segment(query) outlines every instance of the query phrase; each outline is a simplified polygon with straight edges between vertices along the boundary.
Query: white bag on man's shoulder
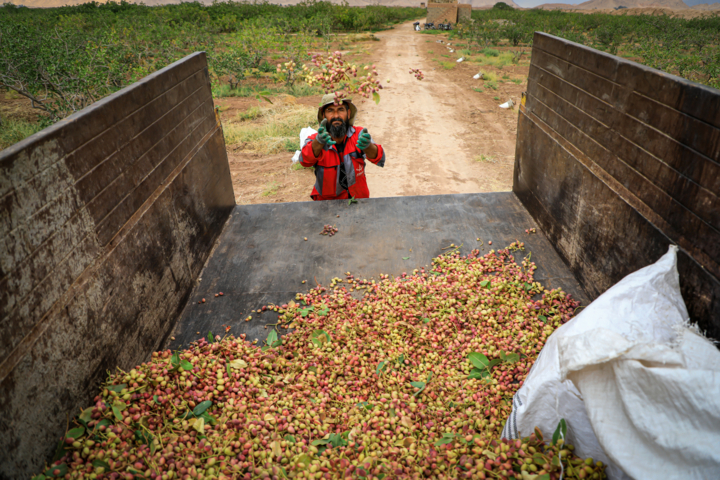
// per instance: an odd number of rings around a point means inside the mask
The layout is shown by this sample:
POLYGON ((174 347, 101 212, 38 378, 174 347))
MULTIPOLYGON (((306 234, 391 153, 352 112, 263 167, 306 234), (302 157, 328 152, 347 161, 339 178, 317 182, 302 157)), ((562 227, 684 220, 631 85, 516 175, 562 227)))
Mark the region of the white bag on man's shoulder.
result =
POLYGON ((513 408, 502 435, 511 439, 529 435, 536 425, 549 436, 562 418, 568 423, 567 442, 576 446, 575 454, 605 462, 609 479, 635 478, 692 479, 717 478, 720 465, 720 354, 714 345, 687 325, 687 310, 680 294, 676 260, 677 247, 671 246, 668 252, 656 263, 627 276, 597 299, 580 314, 551 335, 523 385, 515 395, 513 408))
MULTIPOLYGON (((299 136, 300 142, 300 148, 302 149, 308 137, 313 134, 318 132, 316 130, 310 127, 306 127, 301 129, 299 136)), ((292 164, 300 161, 301 154, 301 150, 296 150, 292 158, 292 164)))

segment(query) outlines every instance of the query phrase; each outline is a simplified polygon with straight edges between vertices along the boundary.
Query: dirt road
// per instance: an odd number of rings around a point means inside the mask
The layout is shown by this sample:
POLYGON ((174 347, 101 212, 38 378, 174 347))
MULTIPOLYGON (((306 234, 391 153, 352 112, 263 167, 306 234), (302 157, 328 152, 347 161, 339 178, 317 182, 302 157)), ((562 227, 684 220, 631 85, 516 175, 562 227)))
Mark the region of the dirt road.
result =
MULTIPOLYGON (((527 56, 518 64, 504 64, 498 67, 481 65, 477 51, 473 51, 473 61, 456 62, 459 52, 450 52, 447 34, 429 35, 413 31, 411 22, 377 34, 381 41, 366 40, 352 44, 349 56, 352 63, 375 63, 384 87, 379 105, 370 100, 354 99, 359 108, 357 124, 368 128, 374 139, 385 147, 387 158, 385 169, 368 164, 366 170, 371 197, 483 192, 511 190, 516 136, 517 110, 500 109, 498 105, 510 99, 517 103, 527 84, 528 64, 527 56), (420 68, 426 77, 420 82, 409 72, 410 68, 420 68), (472 79, 479 70, 490 76, 490 81, 472 79)), ((229 145, 228 152, 237 202, 243 204, 307 201, 315 181, 311 171, 290 169, 290 152, 268 155, 249 152, 241 145, 229 145)), ((224 123, 238 122, 237 115, 260 101, 251 98, 221 98, 216 100, 224 123)), ((292 100, 314 109, 321 99, 318 95, 292 100)), ((333 48, 343 50, 340 40, 333 48)), ((501 53, 509 47, 496 47, 501 53)))
MULTIPOLYGON (((374 139, 386 148, 387 165, 382 169, 369 165, 366 169, 371 196, 400 196, 511 190, 512 168, 514 153, 516 112, 498 108, 499 101, 475 91, 468 85, 477 69, 462 63, 448 69, 430 58, 439 51, 448 53, 447 47, 437 42, 438 36, 421 34, 412 30, 411 22, 375 35, 381 39, 374 60, 384 86, 379 106, 368 100, 361 105, 357 123, 368 128, 374 139), (426 77, 420 82, 409 72, 410 68, 420 68, 426 77)), ((446 64, 455 61, 457 55, 450 55, 446 64)))

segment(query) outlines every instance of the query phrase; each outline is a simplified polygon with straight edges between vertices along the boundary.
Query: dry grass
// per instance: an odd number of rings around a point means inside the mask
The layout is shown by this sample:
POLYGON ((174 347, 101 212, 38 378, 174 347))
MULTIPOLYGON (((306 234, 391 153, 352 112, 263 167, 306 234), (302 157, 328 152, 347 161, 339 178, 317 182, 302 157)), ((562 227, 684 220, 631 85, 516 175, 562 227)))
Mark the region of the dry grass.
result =
POLYGON ((343 40, 349 42, 356 42, 377 41, 381 40, 372 33, 359 33, 357 34, 349 34, 344 37, 343 40))
POLYGON ((492 82, 497 82, 498 78, 497 75, 491 72, 487 72, 483 74, 483 78, 485 81, 492 82))
POLYGON ((262 193, 261 194, 262 197, 272 196, 277 194, 278 193, 278 189, 280 185, 276 182, 272 181, 266 185, 265 186, 262 193))
POLYGON ((486 65, 493 66, 500 69, 503 67, 512 63, 514 55, 510 52, 505 52, 501 53, 491 49, 487 49, 482 52, 494 52, 490 55, 481 52, 480 55, 474 56, 470 59, 471 62, 480 64, 481 65, 486 65))
POLYGON ((475 161, 483 163, 497 163, 496 159, 492 156, 488 155, 481 155, 477 157, 476 156, 475 161))
POLYGON ((238 145, 240 149, 262 154, 271 154, 286 151, 294 151, 299 149, 299 133, 302 128, 310 126, 317 126, 316 109, 308 106, 296 104, 293 97, 286 97, 284 101, 267 107, 252 107, 246 111, 239 113, 236 120, 227 123, 223 126, 226 145, 238 145))

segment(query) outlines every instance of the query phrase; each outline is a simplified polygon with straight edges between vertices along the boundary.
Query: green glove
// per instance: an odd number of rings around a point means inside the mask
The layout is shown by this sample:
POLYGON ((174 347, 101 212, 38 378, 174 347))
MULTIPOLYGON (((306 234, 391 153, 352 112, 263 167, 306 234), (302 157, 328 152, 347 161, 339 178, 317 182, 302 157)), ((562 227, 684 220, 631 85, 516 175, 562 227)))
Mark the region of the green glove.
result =
POLYGON ((315 138, 318 142, 324 146, 327 145, 335 145, 336 143, 329 134, 326 129, 327 119, 323 119, 320 125, 317 136, 315 138))
POLYGON ((369 147, 372 142, 372 140, 371 136, 368 132, 367 129, 364 128, 359 135, 357 143, 357 147, 362 150, 363 150, 369 147))

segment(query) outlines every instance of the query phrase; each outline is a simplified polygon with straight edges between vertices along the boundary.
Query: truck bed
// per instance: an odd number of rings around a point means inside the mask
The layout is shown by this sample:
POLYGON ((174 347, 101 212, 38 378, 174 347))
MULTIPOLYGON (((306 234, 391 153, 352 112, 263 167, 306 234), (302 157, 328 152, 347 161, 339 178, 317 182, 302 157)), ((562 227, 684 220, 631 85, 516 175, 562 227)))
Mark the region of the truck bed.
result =
POLYGON ((536 31, 525 101, 520 106, 512 193, 503 193, 369 199, 355 205, 333 202, 236 206, 222 125, 216 114, 205 53, 198 51, 0 152, 0 261, 0 432, 0 478, 27 478, 39 472, 67 428, 67 418, 88 406, 110 370, 132 368, 160 348, 183 346, 211 330, 264 339, 276 316, 266 313, 244 322, 250 310, 268 303, 285 303, 318 281, 324 285, 348 270, 361 277, 401 273, 427 264, 450 243, 463 244, 463 253, 478 246, 478 236, 498 249, 517 239, 524 241, 539 267, 536 277, 548 287, 562 287, 586 305, 631 272, 657 261, 672 244, 678 245, 678 271, 681 290, 691 320, 711 337, 720 339, 720 94, 714 89, 536 31), (333 238, 317 235, 328 222, 341 229, 333 238), (524 229, 538 225, 538 234, 526 235, 524 229))
POLYGON ((524 230, 537 226, 513 192, 488 193, 363 199, 351 206, 345 201, 309 202, 236 206, 233 211, 183 310, 167 347, 174 349, 183 347, 212 331, 216 334, 223 333, 228 325, 233 335, 245 334, 251 339, 263 340, 267 335, 266 325, 277 321, 277 314, 268 312, 260 314, 252 313, 263 305, 288 303, 299 292, 307 291, 318 283, 326 285, 335 277, 343 278, 348 270, 359 278, 375 278, 381 273, 396 275, 427 265, 450 244, 461 245, 464 255, 476 247, 485 253, 492 249, 503 248, 516 240, 525 242, 526 252, 515 252, 518 259, 530 252, 538 267, 535 278, 548 288, 560 287, 586 305, 588 299, 571 273, 541 231, 528 235, 524 230), (336 225, 339 231, 334 237, 319 235, 325 224, 336 225), (243 321, 249 314, 254 318, 248 322, 243 321), (214 296, 223 291, 223 297, 214 296), (207 303, 198 303, 204 297, 207 303))

